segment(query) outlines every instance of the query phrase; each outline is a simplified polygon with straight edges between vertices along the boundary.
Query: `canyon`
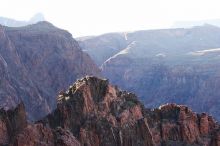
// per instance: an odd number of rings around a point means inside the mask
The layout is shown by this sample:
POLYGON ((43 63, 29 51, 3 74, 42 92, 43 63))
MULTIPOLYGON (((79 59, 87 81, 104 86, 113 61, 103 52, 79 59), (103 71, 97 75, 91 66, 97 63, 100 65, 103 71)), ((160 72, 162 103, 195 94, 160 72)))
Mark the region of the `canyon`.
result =
POLYGON ((183 104, 188 106, 197 112, 207 112, 215 117, 219 120, 220 116, 219 108, 220 102, 219 98, 220 96, 219 88, 220 82, 219 78, 220 72, 220 48, 220 28, 213 25, 205 24, 205 25, 188 28, 165 29, 151 30, 143 30, 131 32, 109 33, 97 36, 92 36, 77 38, 80 45, 83 50, 88 53, 100 68, 104 77, 108 78, 110 82, 119 86, 123 89, 135 93, 140 99, 146 107, 155 108, 162 104, 171 103, 183 104))
POLYGON ((206 25, 189 29, 154 30, 123 33, 114 33, 91 37, 86 37, 74 39, 70 33, 54 26, 50 23, 45 21, 22 27, 14 27, 0 26, 0 145, 7 146, 134 146, 202 146, 220 146, 220 126, 218 122, 219 118, 219 76, 220 30, 217 26, 206 25), (103 76, 109 79, 100 78, 103 76))

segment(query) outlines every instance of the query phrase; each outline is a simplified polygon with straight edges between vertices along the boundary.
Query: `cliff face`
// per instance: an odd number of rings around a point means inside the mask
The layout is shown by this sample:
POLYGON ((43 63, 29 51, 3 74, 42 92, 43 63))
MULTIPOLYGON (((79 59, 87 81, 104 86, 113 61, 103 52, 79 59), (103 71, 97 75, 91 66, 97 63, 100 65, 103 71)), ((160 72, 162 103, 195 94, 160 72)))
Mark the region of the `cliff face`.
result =
POLYGON ((100 67, 104 76, 110 80, 114 84, 118 85, 123 89, 137 94, 147 107, 154 108, 169 102, 180 104, 184 104, 192 108, 198 112, 207 112, 214 116, 219 120, 220 119, 219 104, 219 98, 220 94, 219 89, 220 60, 219 56, 220 52, 220 28, 212 25, 206 25, 185 29, 180 28, 176 29, 153 30, 122 33, 106 34, 99 36, 78 39, 82 48, 90 54, 100 67), (100 52, 105 52, 104 54, 100 52))
POLYGON ((19 105, 14 109, 13 109, 6 111, 4 109, 0 109, 0 145, 5 145, 9 143, 9 142, 13 142, 15 139, 16 135, 20 133, 27 125, 26 115, 25 112, 24 106, 21 102, 21 104, 17 104, 19 105))
POLYGON ((219 132, 219 126, 212 117, 207 115, 206 113, 198 114, 194 112, 191 111, 188 107, 180 105, 172 104, 162 105, 159 109, 150 110, 146 110, 147 116, 149 120, 148 122, 150 126, 150 128, 156 144, 163 143, 161 144, 168 145, 185 145, 189 144, 194 145, 214 145, 218 146, 220 144, 219 141, 218 137, 220 133, 219 132))
POLYGON ((188 107, 171 104, 162 106, 158 109, 145 109, 143 105, 139 102, 134 94, 119 90, 116 86, 110 85, 107 80, 94 77, 87 77, 77 81, 67 92, 64 92, 59 95, 57 108, 55 111, 39 122, 52 128, 61 127, 70 130, 73 135, 79 140, 82 145, 97 146, 102 146, 106 145, 131 146, 141 145, 145 146, 162 145, 210 145, 217 146, 219 143, 219 126, 213 119, 213 118, 204 113, 202 114, 197 114, 191 111, 188 107))
POLYGON ((0 110, 0 145, 3 146, 40 146, 80 146, 80 144, 72 134, 68 131, 61 128, 52 129, 44 127, 42 124, 28 124, 25 111, 24 105, 25 104, 21 103, 14 109, 12 109, 7 111, 3 109, 0 110))
POLYGON ((24 106, 21 102, 14 110, 0 110, 0 145, 19 146, 84 146, 82 145, 91 146, 171 146, 175 145, 190 146, 220 146, 220 125, 214 121, 212 117, 204 113, 200 114, 194 113, 187 107, 182 105, 170 104, 164 105, 156 109, 145 109, 143 105, 139 102, 134 94, 119 90, 116 86, 110 85, 106 79, 102 79, 87 76, 86 78, 79 80, 65 92, 62 92, 58 97, 57 102, 57 109, 41 120, 33 124, 27 123, 24 106))
POLYGON ((0 78, 1 82, 0 95, 0 106, 6 109, 13 107, 22 100, 28 113, 28 118, 31 120, 35 120, 44 116, 56 107, 56 99, 54 98, 59 91, 68 87, 69 84, 73 82, 78 78, 85 75, 91 74, 99 75, 99 70, 87 54, 83 53, 77 42, 72 38, 71 34, 66 31, 57 28, 47 22, 41 22, 24 27, 12 28, 0 26, 0 71, 1 73, 0 78))
POLYGON ((153 141, 148 126, 146 119, 144 119, 142 111, 142 106, 136 99, 135 95, 125 92, 120 91, 115 87, 109 84, 107 80, 98 79, 95 77, 87 77, 77 81, 69 90, 58 97, 58 102, 57 109, 45 119, 43 121, 46 125, 50 125, 51 129, 60 126, 65 129, 69 129, 80 141, 82 145, 89 145, 93 146, 104 145, 134 145, 139 143, 139 145, 153 145, 153 141))
POLYGON ((46 127, 41 124, 35 124, 33 125, 28 125, 25 129, 24 127, 23 131, 18 134, 14 142, 9 144, 9 145, 18 146, 81 146, 80 142, 68 131, 61 128, 51 129, 46 127))

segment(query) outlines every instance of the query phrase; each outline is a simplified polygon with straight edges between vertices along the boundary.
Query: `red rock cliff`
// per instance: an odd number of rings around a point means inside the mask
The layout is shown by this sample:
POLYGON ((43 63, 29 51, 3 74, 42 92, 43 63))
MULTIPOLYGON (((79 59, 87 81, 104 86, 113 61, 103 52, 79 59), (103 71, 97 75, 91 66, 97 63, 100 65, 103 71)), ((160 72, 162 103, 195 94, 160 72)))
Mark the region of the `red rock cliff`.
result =
POLYGON ((79 80, 69 88, 68 92, 61 92, 57 100, 58 100, 57 109, 46 117, 34 124, 27 124, 24 107, 21 103, 15 110, 9 111, 1 110, 0 117, 0 145, 29 146, 101 146, 186 146, 219 146, 220 142, 220 126, 213 118, 204 113, 200 114, 194 113, 187 107, 182 105, 170 104, 164 105, 156 109, 145 109, 143 105, 139 102, 134 94, 119 90, 116 86, 109 84, 108 80, 88 76, 79 80))
POLYGON ((87 77, 77 81, 73 86, 71 86, 67 92, 63 92, 58 98, 58 107, 55 111, 42 121, 46 125, 50 125, 51 129, 60 126, 65 129, 69 129, 80 141, 82 145, 99 146, 107 145, 130 146, 141 145, 145 146, 158 145, 214 145, 218 145, 219 131, 219 126, 211 117, 206 114, 197 114, 191 111, 188 107, 180 105, 170 104, 162 106, 158 109, 150 110, 146 110, 143 105, 139 102, 134 94, 119 90, 116 86, 109 85, 108 80, 93 77, 87 77))

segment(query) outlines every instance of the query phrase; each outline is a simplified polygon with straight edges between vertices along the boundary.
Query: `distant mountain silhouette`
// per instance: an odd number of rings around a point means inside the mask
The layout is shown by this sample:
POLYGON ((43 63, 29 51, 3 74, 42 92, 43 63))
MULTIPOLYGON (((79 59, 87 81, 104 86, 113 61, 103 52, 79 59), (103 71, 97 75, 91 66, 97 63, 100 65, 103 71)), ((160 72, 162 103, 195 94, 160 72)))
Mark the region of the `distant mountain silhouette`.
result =
POLYGON ((209 24, 214 25, 220 27, 220 19, 210 19, 208 20, 191 21, 178 21, 173 24, 172 28, 187 28, 196 26, 200 26, 205 24, 209 24))
POLYGON ((2 17, 0 17, 0 24, 5 26, 12 27, 18 27, 25 26, 30 24, 34 24, 41 21, 45 21, 44 15, 42 13, 38 13, 36 14, 28 21, 21 21, 8 18, 2 17))

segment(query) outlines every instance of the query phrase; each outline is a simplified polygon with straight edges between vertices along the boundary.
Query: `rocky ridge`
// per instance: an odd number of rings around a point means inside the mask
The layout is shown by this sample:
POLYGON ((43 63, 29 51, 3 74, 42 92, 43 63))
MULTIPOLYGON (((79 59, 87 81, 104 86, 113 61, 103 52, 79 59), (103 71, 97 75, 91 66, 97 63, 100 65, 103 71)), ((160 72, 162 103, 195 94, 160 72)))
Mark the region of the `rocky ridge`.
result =
POLYGON ((56 146, 80 146, 80 144, 70 132, 62 129, 62 128, 51 129, 43 126, 42 124, 28 124, 24 106, 23 102, 14 109, 6 111, 3 109, 0 110, 0 145, 3 146, 56 146))
POLYGON ((6 116, 2 116, 2 113, 9 113, 5 111, 0 114, 2 126, 0 128, 1 133, 0 138, 0 144, 22 146, 26 145, 31 146, 39 145, 52 146, 58 145, 75 146, 81 145, 92 146, 150 146, 183 145, 194 146, 198 145, 211 146, 220 146, 220 125, 211 117, 204 113, 200 114, 194 113, 187 107, 182 105, 170 104, 164 105, 156 109, 147 109, 139 102, 134 94, 125 91, 121 91, 118 87, 109 84, 108 80, 88 76, 79 80, 74 84, 65 92, 61 92, 57 99, 57 109, 46 117, 34 124, 27 124, 25 118, 24 105, 17 109, 21 112, 13 112, 16 114, 6 114, 6 116), (10 132, 10 128, 4 125, 15 125, 12 131, 16 131, 12 136, 10 132), (12 123, 17 120, 22 122, 21 127, 17 128, 16 123, 12 123), (8 134, 14 140, 9 140, 8 134), (11 116, 9 124, 7 120, 11 116))

